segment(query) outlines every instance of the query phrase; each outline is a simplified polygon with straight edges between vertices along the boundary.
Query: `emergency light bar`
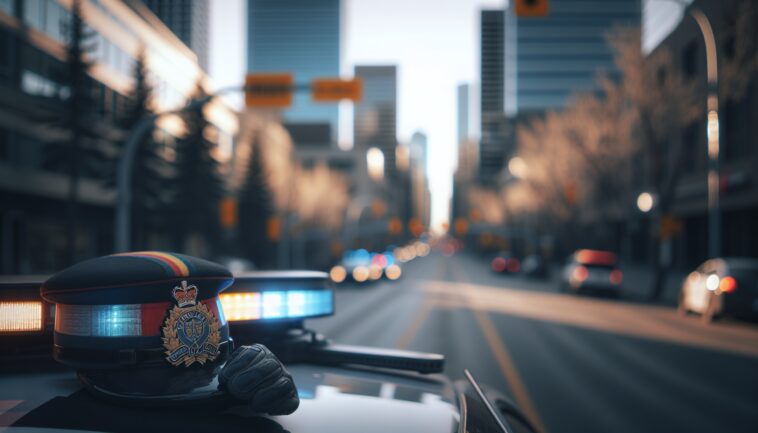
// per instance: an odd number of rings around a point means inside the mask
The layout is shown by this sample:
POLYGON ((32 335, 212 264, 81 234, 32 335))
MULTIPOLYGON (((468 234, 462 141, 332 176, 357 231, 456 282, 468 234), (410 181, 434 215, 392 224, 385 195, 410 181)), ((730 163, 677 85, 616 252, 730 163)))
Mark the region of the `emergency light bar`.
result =
POLYGON ((43 327, 42 301, 0 301, 0 333, 9 333, 35 331, 42 331, 43 327))
POLYGON ((41 299, 39 292, 41 281, 33 277, 21 278, 6 278, 0 281, 0 335, 40 333, 50 330, 54 313, 54 307, 41 299))
POLYGON ((227 321, 232 322, 297 320, 334 315, 334 297, 328 274, 320 272, 298 271, 288 272, 253 272, 236 275, 234 283, 225 292, 220 294, 221 306, 227 321))

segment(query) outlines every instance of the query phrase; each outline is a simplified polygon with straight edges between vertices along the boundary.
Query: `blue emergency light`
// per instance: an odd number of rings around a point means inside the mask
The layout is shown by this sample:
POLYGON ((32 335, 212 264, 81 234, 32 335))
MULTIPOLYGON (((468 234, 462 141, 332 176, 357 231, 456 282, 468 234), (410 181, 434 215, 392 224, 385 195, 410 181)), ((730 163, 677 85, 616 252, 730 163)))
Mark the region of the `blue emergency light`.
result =
POLYGON ((334 314, 334 296, 328 274, 320 272, 306 271, 272 271, 268 272, 252 272, 236 275, 234 283, 220 296, 223 312, 228 322, 273 321, 299 320, 310 318, 329 316, 334 314))

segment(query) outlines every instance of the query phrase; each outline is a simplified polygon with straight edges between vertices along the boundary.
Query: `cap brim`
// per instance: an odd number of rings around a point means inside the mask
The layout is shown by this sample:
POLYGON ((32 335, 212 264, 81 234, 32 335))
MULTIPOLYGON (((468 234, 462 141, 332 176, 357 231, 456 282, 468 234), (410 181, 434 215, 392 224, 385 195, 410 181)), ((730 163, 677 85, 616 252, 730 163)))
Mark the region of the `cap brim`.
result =
POLYGON ((205 406, 222 405, 229 399, 228 394, 218 388, 218 374, 223 364, 213 363, 215 365, 182 367, 162 366, 134 369, 101 370, 83 369, 78 371, 78 377, 85 388, 96 397, 119 404, 134 406, 168 406, 197 404, 205 406))

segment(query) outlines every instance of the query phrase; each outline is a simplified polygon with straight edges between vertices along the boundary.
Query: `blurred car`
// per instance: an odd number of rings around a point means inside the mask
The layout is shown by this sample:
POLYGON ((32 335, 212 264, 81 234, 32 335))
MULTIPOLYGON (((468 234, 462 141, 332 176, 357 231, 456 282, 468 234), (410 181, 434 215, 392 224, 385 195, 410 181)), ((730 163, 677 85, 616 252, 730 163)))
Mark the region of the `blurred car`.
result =
POLYGON ((331 268, 329 274, 332 281, 336 283, 342 283, 347 281, 351 281, 361 283, 381 278, 381 268, 377 277, 377 270, 376 266, 372 264, 372 256, 366 249, 359 249, 357 250, 351 250, 344 252, 341 262, 331 268))
POLYGON ((749 258, 716 258, 705 262, 686 277, 682 284, 677 311, 684 316, 691 311, 700 314, 704 322, 711 322, 714 318, 725 315, 754 318, 758 317, 758 260, 749 258))
POLYGON ((388 250, 382 253, 373 254, 371 260, 372 266, 381 268, 382 273, 381 277, 388 280, 393 281, 398 280, 402 275, 402 268, 396 259, 392 250, 388 250))
POLYGON ((561 287, 567 291, 578 294, 590 292, 607 294, 613 296, 619 296, 624 273, 619 269, 616 255, 608 251, 581 249, 569 256, 563 269, 561 287))
POLYGON ((549 277, 549 267, 546 260, 542 256, 538 255, 530 255, 523 259, 522 266, 522 273, 526 276, 534 278, 539 278, 544 279, 549 277))
POLYGON ((233 432, 252 431, 264 433, 297 432, 419 432, 536 432, 525 416, 512 401, 496 390, 478 382, 470 372, 463 370, 465 380, 454 381, 443 374, 444 356, 435 354, 336 344, 305 326, 305 321, 334 314, 334 297, 327 274, 316 272, 259 272, 240 275, 220 299, 235 345, 263 343, 280 359, 294 379, 300 400, 299 409, 287 416, 263 416, 228 399, 223 388, 214 382, 207 383, 199 373, 187 386, 208 397, 206 404, 187 402, 177 390, 176 400, 158 402, 151 393, 178 388, 175 382, 152 383, 147 393, 126 395, 109 393, 85 381, 79 382, 74 368, 54 363, 51 357, 52 342, 48 343, 47 357, 32 364, 26 358, 18 357, 5 364, 0 379, 0 400, 13 404, 12 411, 0 418, 0 428, 9 432, 76 431, 111 432, 164 430, 164 425, 186 433, 222 430, 233 432))
POLYGON ((521 260, 512 253, 505 251, 501 251, 491 260, 491 268, 493 272, 501 274, 517 274, 521 269, 521 260))

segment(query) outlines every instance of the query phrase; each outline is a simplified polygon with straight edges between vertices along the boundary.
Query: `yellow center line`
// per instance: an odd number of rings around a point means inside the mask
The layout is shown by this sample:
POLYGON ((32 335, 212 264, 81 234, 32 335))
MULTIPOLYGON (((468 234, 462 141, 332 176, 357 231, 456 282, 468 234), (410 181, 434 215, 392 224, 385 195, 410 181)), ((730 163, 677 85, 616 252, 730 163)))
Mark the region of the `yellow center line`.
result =
POLYGON ((509 353, 499 336, 487 313, 478 309, 473 309, 474 314, 478 324, 486 340, 494 355, 501 370, 512 390, 515 398, 518 405, 537 430, 542 433, 546 433, 547 429, 539 416, 537 411, 509 353))
MULTIPOLYGON (((498 333, 488 314, 484 310, 473 305, 473 300, 467 300, 468 297, 460 296, 462 305, 467 307, 472 311, 481 330, 505 378, 514 394, 517 404, 531 422, 538 432, 547 433, 547 430, 538 413, 515 365, 504 343, 498 333)), ((456 280, 462 283, 466 279, 459 267, 455 265, 450 267, 456 280)))
MULTIPOLYGON (((413 320, 403 333, 395 345, 396 348, 401 349, 407 349, 410 345, 431 311, 432 307, 432 303, 425 291, 423 292, 424 300, 413 320)), ((445 270, 445 266, 439 266, 436 271, 437 277, 443 277, 445 270)))
POLYGON ((395 347, 399 349, 406 349, 408 348, 432 309, 432 304, 427 297, 425 299, 417 313, 414 319, 402 335, 396 344, 395 347))

